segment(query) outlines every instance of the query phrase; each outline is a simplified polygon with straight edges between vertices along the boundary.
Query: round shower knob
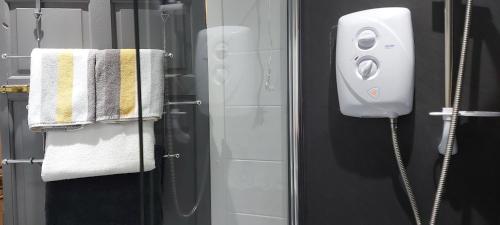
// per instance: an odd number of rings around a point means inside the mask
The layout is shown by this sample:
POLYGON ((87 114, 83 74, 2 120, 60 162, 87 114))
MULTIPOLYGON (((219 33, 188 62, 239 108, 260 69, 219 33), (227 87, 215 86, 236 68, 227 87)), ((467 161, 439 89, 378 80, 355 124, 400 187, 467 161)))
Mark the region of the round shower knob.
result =
POLYGON ((375 32, 371 30, 363 30, 358 36, 358 47, 363 50, 367 50, 373 47, 375 44, 377 36, 375 32))
POLYGON ((358 72, 361 76, 363 80, 366 80, 375 75, 378 70, 378 66, 375 60, 371 59, 364 59, 358 63, 358 72))

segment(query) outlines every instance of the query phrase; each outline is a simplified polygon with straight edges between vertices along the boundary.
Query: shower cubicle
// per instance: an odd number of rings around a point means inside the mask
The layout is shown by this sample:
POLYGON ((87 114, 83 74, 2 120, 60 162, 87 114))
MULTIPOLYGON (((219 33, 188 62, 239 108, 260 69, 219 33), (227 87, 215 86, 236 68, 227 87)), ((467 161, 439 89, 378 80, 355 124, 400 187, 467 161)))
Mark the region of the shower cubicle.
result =
MULTIPOLYGON (((278 0, 72 0, 0 0, 0 78, 1 90, 0 103, 4 220, 5 225, 40 225, 53 223, 47 216, 55 211, 60 223, 71 224, 80 219, 74 211, 80 206, 69 199, 64 208, 48 202, 57 196, 54 187, 65 181, 43 182, 40 175, 44 161, 46 133, 30 131, 27 121, 27 105, 31 70, 30 55, 33 49, 155 49, 163 51, 163 116, 153 124, 156 143, 162 154, 156 158, 156 168, 152 177, 141 167, 138 175, 128 180, 132 188, 126 192, 135 196, 137 204, 116 205, 106 209, 112 212, 127 209, 131 217, 137 213, 139 224, 206 225, 276 225, 295 224, 297 207, 296 174, 297 121, 291 108, 298 87, 291 74, 297 72, 290 62, 297 58, 294 35, 297 23, 293 16, 297 6, 295 1, 278 0)), ((107 187, 109 193, 120 187, 107 187)), ((75 179, 86 184, 88 178, 75 179)), ((100 202, 88 202, 84 204, 95 204, 97 209, 100 202)), ((137 156, 143 150, 137 145, 137 156)), ((105 175, 97 179, 107 180, 105 175)), ((92 190, 81 191, 92 194, 92 190)))

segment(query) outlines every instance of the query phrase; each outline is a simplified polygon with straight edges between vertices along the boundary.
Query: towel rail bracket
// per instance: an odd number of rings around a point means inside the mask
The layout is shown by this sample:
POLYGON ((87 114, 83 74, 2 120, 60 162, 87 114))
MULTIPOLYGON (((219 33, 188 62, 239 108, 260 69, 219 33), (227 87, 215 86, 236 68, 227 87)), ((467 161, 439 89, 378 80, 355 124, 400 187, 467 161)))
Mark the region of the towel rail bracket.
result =
POLYGON ((174 158, 178 159, 182 156, 178 153, 173 153, 175 154, 169 154, 162 156, 165 158, 174 158))

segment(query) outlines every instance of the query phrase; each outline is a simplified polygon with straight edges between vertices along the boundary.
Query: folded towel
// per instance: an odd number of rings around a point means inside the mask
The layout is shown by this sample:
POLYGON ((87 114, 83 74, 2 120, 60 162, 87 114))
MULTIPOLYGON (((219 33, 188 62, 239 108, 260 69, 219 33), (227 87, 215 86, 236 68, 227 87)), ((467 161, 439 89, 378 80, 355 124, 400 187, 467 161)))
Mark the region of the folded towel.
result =
MULTIPOLYGON (((111 124, 99 123, 88 125, 81 129, 73 131, 48 131, 46 138, 46 147, 44 160, 41 173, 43 181, 50 181, 117 174, 132 173, 139 171, 139 143, 138 122, 134 121, 132 122, 111 124)), ((153 126, 154 121, 144 121, 143 124, 144 167, 146 171, 154 169, 154 146, 155 140, 153 126)))
MULTIPOLYGON (((139 177, 139 173, 133 173, 129 174, 125 174, 67 180, 47 182, 45 188, 45 220, 47 225, 136 225, 140 224, 140 216, 139 212, 140 202, 139 177)), ((162 212, 161 199, 162 162, 163 150, 160 146, 156 146, 155 149, 157 168, 144 174, 145 188, 145 224, 150 225, 157 225, 162 224, 162 212)))
MULTIPOLYGON (((134 49, 112 49, 98 51, 96 62, 96 117, 97 121, 112 122, 133 120, 137 120, 138 116, 138 111, 136 69, 136 53, 134 49)), ((163 64, 164 52, 160 50, 140 49, 140 56, 142 102, 143 120, 157 120, 161 118, 163 111, 163 64)))
POLYGON ((39 131, 58 128, 59 129, 72 129, 95 122, 95 70, 96 50, 86 49, 34 49, 31 54, 31 65, 30 86, 28 114, 28 124, 30 129, 34 131, 39 131))

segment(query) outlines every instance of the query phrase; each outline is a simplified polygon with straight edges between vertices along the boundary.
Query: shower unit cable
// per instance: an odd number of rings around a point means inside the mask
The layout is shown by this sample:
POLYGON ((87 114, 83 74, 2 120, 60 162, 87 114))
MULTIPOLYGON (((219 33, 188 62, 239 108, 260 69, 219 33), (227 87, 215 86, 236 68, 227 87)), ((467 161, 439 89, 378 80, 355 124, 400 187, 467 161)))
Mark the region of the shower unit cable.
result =
POLYGON ((140 56, 139 23, 139 19, 138 0, 133 0, 133 8, 134 16, 133 14, 134 26, 134 35, 136 58, 136 62, 137 90, 138 112, 138 121, 139 143, 139 167, 140 171, 139 178, 139 195, 140 203, 139 207, 140 219, 140 225, 145 225, 145 213, 144 178, 144 165, 143 142, 143 123, 142 100, 141 79, 140 56))
POLYGON ((461 48, 457 78, 456 82, 456 86, 453 104, 451 119, 448 138, 446 149, 438 185, 436 192, 430 221, 430 225, 435 225, 437 218, 442 197, 445 186, 446 179, 454 142, 455 138, 455 134, 459 113, 459 109, 461 97, 461 91, 462 87, 465 62, 469 36, 470 30, 470 25, 472 6, 472 0, 467 0, 464 25, 462 45, 461 48))
POLYGON ((402 180, 403 184, 405 188, 408 199, 409 199, 415 220, 416 225, 421 225, 421 221, 416 201, 415 197, 413 193, 409 179, 408 179, 406 170, 404 166, 399 147, 397 133, 397 118, 390 118, 390 123, 392 140, 394 152, 398 167, 402 180))

